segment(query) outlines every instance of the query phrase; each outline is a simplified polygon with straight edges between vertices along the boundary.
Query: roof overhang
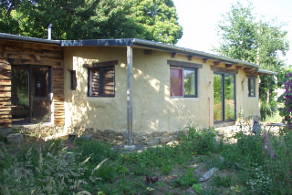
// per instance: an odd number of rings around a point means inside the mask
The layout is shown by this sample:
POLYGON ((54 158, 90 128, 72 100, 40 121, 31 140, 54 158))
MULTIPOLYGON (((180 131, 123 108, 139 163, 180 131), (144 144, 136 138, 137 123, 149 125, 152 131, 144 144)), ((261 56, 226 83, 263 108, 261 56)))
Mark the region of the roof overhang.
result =
POLYGON ((277 75, 277 72, 275 72, 268 70, 263 69, 259 69, 258 72, 260 75, 277 75))
POLYGON ((0 39, 14 40, 21 41, 33 42, 42 43, 56 44, 60 45, 60 41, 58 40, 51 40, 38 38, 23 36, 10 34, 4 33, 0 33, 0 39))
POLYGON ((258 65, 253 63, 246 62, 241 60, 234 59, 218 55, 216 55, 200 51, 168 44, 146 40, 134 38, 110 39, 100 39, 78 40, 51 40, 31 37, 16 35, 9 34, 5 33, 0 33, 0 39, 14 40, 32 42, 52 44, 56 44, 62 47, 75 47, 98 46, 111 47, 120 46, 124 47, 129 46, 136 47, 142 47, 146 49, 155 49, 169 52, 174 53, 184 54, 188 56, 194 56, 206 59, 214 60, 229 64, 241 65, 247 68, 256 69, 259 74, 264 74, 275 75, 276 73, 271 71, 260 69, 258 65))
POLYGON ((240 64, 249 67, 253 68, 257 68, 260 67, 256 64, 251 63, 226 57, 207 53, 205 52, 200 51, 177 46, 173 45, 156 42, 147 40, 132 38, 127 38, 125 39, 103 39, 81 40, 62 40, 61 42, 61 46, 66 47, 90 46, 141 46, 150 49, 157 49, 174 53, 178 53, 185 54, 189 56, 195 56, 200 57, 206 59, 211 59, 220 61, 231 64, 240 64))

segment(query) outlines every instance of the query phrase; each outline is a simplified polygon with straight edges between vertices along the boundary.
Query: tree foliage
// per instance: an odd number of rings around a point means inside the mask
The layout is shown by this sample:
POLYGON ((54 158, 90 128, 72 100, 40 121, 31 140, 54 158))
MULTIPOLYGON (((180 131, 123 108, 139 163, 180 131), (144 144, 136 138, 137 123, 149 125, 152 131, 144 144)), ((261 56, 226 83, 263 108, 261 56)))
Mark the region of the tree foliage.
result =
POLYGON ((61 0, 3 0, 0 4, 0 31, 4 32, 45 38, 48 24, 53 23, 53 38, 58 39, 78 39, 101 38, 127 38, 132 37, 143 38, 168 43, 176 43, 182 35, 182 29, 178 22, 176 11, 172 0, 61 0))
MULTIPOLYGON (((242 60, 258 64, 262 68, 277 71, 285 64, 281 59, 282 56, 286 55, 288 48, 287 32, 282 30, 280 25, 262 20, 257 20, 254 13, 251 5, 245 7, 239 3, 235 3, 232 7, 230 11, 225 15, 224 20, 219 26, 219 34, 221 38, 221 43, 217 51, 223 55, 242 60)), ((268 115, 272 115, 276 108, 275 95, 275 90, 277 87, 275 80, 272 76, 261 76, 261 80, 259 92, 261 103, 261 115, 264 119, 268 115)))
POLYGON ((280 114, 283 118, 283 122, 285 122, 288 126, 288 128, 292 129, 292 65, 289 69, 289 67, 284 69, 280 72, 278 77, 279 81, 278 84, 279 86, 284 88, 284 93, 278 98, 279 102, 283 103, 283 107, 279 109, 280 113, 280 114))

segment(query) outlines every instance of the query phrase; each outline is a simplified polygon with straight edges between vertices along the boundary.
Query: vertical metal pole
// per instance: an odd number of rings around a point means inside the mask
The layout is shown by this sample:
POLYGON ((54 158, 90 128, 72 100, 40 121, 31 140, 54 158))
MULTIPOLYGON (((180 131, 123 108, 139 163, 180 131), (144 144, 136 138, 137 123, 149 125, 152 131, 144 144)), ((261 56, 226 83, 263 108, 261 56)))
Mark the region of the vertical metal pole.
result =
POLYGON ((33 86, 32 79, 32 66, 30 65, 27 67, 29 68, 28 73, 28 77, 29 81, 28 79, 29 84, 28 82, 29 96, 29 122, 31 123, 33 120, 33 91, 32 91, 33 89, 32 84, 33 86))
POLYGON ((132 92, 133 74, 133 50, 131 46, 127 46, 127 121, 128 139, 128 145, 133 145, 133 134, 132 130, 133 122, 133 109, 132 96, 132 92))
POLYGON ((48 40, 51 40, 52 38, 51 34, 52 32, 52 24, 49 24, 48 27, 48 40))

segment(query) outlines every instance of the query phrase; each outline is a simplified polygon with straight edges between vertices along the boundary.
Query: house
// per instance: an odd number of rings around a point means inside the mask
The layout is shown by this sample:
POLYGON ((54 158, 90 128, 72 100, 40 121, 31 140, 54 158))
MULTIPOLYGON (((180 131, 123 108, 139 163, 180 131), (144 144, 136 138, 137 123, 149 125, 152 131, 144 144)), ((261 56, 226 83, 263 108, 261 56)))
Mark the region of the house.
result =
POLYGON ((94 128, 99 130, 110 129, 115 131, 144 132, 167 131, 176 131, 188 125, 193 125, 202 128, 212 127, 218 125, 229 125, 235 122, 241 112, 245 116, 259 116, 259 74, 273 74, 273 72, 262 70, 255 64, 190 49, 139 39, 106 39, 84 40, 51 40, 0 33, 0 103, 0 110, 1 114, 0 123, 1 127, 9 127, 17 124, 42 123, 48 123, 56 126, 94 128))

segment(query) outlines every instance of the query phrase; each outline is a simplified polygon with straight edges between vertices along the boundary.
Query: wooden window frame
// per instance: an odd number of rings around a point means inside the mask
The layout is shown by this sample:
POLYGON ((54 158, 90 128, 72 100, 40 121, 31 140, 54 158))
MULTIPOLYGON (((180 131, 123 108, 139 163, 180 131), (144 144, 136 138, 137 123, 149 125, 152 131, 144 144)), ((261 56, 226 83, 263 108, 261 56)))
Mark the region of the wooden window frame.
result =
POLYGON ((108 66, 94 67, 89 67, 88 70, 88 94, 87 92, 88 97, 115 97, 115 84, 116 86, 115 79, 115 66, 113 65, 106 65, 108 66), (113 69, 113 88, 113 94, 105 94, 103 93, 104 89, 104 73, 106 69, 113 69), (92 85, 92 71, 94 70, 99 70, 100 72, 100 77, 101 77, 99 81, 99 85, 101 86, 99 90, 99 95, 92 95, 91 87, 92 85))
POLYGON ((248 84, 247 82, 248 86, 248 97, 256 97, 256 77, 248 77, 248 84), (254 93, 255 94, 251 94, 251 81, 253 83, 254 93))
MULTIPOLYGON (((177 66, 170 65, 170 71, 173 68, 177 69, 181 69, 182 71, 182 94, 184 95, 180 96, 172 96, 170 92, 170 97, 173 98, 197 98, 198 96, 198 68, 193 67, 177 66), (184 84, 184 70, 189 70, 194 71, 195 75, 195 94, 193 95, 185 95, 184 84)), ((171 74, 170 76, 170 82, 171 80, 171 74)), ((171 89, 171 84, 170 86, 170 91, 171 89)))

